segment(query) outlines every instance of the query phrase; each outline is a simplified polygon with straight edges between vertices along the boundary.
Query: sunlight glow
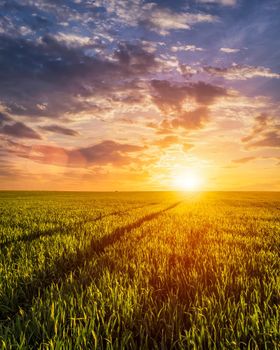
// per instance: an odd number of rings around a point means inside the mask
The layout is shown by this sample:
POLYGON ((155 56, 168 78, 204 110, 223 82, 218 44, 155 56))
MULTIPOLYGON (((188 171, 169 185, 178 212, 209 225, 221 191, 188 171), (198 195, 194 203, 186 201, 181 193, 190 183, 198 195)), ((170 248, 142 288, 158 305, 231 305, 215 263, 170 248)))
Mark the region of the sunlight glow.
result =
POLYGON ((198 173, 193 170, 185 170, 185 171, 178 173, 177 173, 173 175, 172 185, 178 189, 188 191, 197 191, 201 189, 202 183, 202 179, 198 173))

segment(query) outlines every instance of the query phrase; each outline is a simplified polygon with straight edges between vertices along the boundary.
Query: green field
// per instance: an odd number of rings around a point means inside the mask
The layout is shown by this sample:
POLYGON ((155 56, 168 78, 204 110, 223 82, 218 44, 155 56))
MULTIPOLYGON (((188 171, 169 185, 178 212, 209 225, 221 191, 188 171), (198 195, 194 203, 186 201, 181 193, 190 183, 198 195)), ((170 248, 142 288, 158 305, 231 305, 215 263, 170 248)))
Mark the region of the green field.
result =
POLYGON ((191 194, 161 193, 0 192, 0 349, 248 349, 280 349, 279 285, 280 223, 280 193, 239 192, 191 194))

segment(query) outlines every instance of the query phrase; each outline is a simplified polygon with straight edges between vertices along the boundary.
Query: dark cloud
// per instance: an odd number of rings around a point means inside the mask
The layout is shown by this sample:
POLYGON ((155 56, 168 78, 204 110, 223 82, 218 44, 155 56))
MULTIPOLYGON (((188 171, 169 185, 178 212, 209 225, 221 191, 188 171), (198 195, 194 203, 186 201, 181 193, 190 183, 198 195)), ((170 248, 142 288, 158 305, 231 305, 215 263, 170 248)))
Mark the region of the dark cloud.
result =
POLYGON ((153 80, 151 84, 153 91, 153 101, 162 112, 166 115, 172 116, 173 118, 166 119, 160 124, 160 129, 165 131, 171 128, 175 128, 182 127, 189 130, 202 128, 209 118, 209 106, 219 97, 227 96, 228 92, 225 88, 202 82, 184 84, 172 83, 166 80, 153 80), (190 99, 189 103, 191 106, 192 100, 199 106, 193 110, 185 110, 186 98, 190 99))
POLYGON ((68 136, 78 136, 79 134, 78 132, 72 129, 53 124, 54 125, 42 126, 41 125, 40 129, 51 132, 68 136))
POLYGON ((6 135, 18 138, 24 138, 37 139, 41 139, 41 136, 34 130, 23 123, 21 122, 14 122, 11 124, 7 124, 0 126, 0 133, 6 135))
POLYGON ((0 75, 1 84, 0 89, 0 100, 11 114, 34 116, 44 116, 55 117, 64 113, 76 113, 96 107, 94 102, 89 102, 85 99, 99 94, 107 96, 116 89, 121 90, 132 80, 149 72, 156 64, 153 54, 146 52, 139 41, 136 45, 122 43, 115 52, 113 60, 104 57, 88 56, 84 50, 80 48, 69 47, 49 35, 35 41, 30 41, 20 38, 7 37, 2 35, 0 39, 0 64, 1 68, 0 75))
POLYGON ((33 129, 25 124, 21 122, 14 121, 8 114, 1 112, 0 113, 0 134, 13 137, 20 138, 24 138, 37 139, 37 140, 41 139, 41 137, 39 133, 38 133, 33 129))
POLYGON ((171 145, 179 143, 179 139, 178 136, 174 135, 170 135, 156 141, 155 142, 154 144, 162 148, 166 148, 171 146, 171 145))
POLYGON ((115 51, 114 56, 118 61, 120 65, 128 75, 135 74, 140 74, 147 73, 151 67, 157 66, 154 54, 146 51, 141 44, 137 45, 124 42, 119 44, 118 49, 115 51))
POLYGON ((192 111, 186 111, 181 113, 178 118, 174 118, 171 122, 171 125, 176 128, 178 127, 182 127, 186 129, 192 129, 190 130, 198 129, 202 128, 209 118, 209 111, 207 107, 200 107, 192 111))
POLYGON ((171 109, 180 110, 182 104, 186 97, 190 97, 194 99, 197 103, 204 105, 208 105, 214 102, 216 98, 220 97, 227 96, 227 90, 224 88, 203 82, 192 83, 184 84, 172 83, 166 80, 152 80, 151 85, 155 93, 152 98, 159 108, 163 110, 167 110, 171 109))
POLYGON ((261 139, 258 140, 254 142, 250 143, 249 147, 267 147, 280 148, 280 130, 278 127, 278 130, 265 133, 262 135, 261 139))
POLYGON ((193 96, 198 103, 204 105, 209 105, 213 103, 216 99, 220 97, 224 97, 228 95, 228 93, 226 89, 222 87, 217 86, 203 82, 199 82, 197 83, 191 83, 189 87, 190 89, 190 95, 193 96))
POLYGON ((143 150, 143 147, 129 144, 122 144, 111 140, 107 140, 92 146, 73 149, 68 149, 61 147, 42 145, 27 146, 8 140, 6 142, 6 148, 7 152, 12 153, 20 157, 27 158, 40 163, 50 164, 68 167, 89 167, 94 165, 98 165, 102 166, 110 164, 114 166, 118 166, 127 165, 131 163, 137 163, 142 162, 137 159, 130 156, 130 153, 139 152, 143 150))
POLYGON ((252 129, 251 133, 245 137, 242 138, 242 142, 248 142, 252 140, 256 137, 257 137, 262 133, 268 129, 271 123, 272 119, 272 118, 266 114, 261 114, 255 118, 255 124, 252 129))
POLYGON ((24 176, 23 172, 21 171, 21 167, 19 167, 12 162, 6 152, 2 145, 0 143, 0 177, 10 179, 18 177, 20 174, 20 176, 24 176))
POLYGON ((178 86, 166 80, 152 80, 151 85, 154 91, 153 98, 154 103, 163 111, 175 110, 179 110, 183 101, 187 97, 188 89, 184 86, 178 86))
POLYGON ((147 126, 157 129, 157 134, 168 134, 172 133, 172 130, 180 127, 189 130, 194 130, 203 128, 209 119, 210 118, 209 114, 209 110, 207 106, 203 106, 191 111, 181 111, 176 115, 178 116, 171 119, 164 119, 159 125, 152 123, 147 126))
POLYGON ((7 177, 9 178, 14 177, 18 175, 15 170, 13 166, 12 165, 8 163, 9 164, 1 164, 0 167, 0 177, 5 177, 3 178, 7 177))
POLYGON ((0 113, 0 125, 4 122, 11 121, 12 119, 10 116, 5 113, 1 112, 0 113))
POLYGON ((39 42, 29 42, 25 40, 16 38, 10 38, 2 36, 0 40, 1 53, 0 60, 1 69, 0 76, 2 83, 0 87, 0 96, 3 102, 9 109, 11 113, 40 116, 56 115, 60 112, 70 112, 79 111, 85 108, 78 98, 78 94, 86 95, 93 86, 89 88, 84 87, 88 79, 93 79, 95 84, 100 83, 105 73, 108 74, 114 69, 114 64, 87 57, 77 50, 68 48, 60 44, 50 37, 45 37, 39 42))
POLYGON ((251 161, 256 159, 256 157, 252 156, 248 156, 250 157, 245 157, 238 159, 232 160, 233 164, 234 163, 242 164, 247 163, 251 161))
POLYGON ((173 145, 182 145, 182 148, 184 152, 188 152, 193 146, 192 144, 184 142, 179 136, 175 135, 168 135, 154 142, 155 145, 160 147, 161 148, 167 148, 173 145))
POLYGON ((280 147, 280 125, 275 118, 272 117, 267 114, 261 114, 255 118, 255 122, 253 127, 250 133, 246 136, 241 139, 243 143, 245 143, 247 148, 262 147, 280 147))

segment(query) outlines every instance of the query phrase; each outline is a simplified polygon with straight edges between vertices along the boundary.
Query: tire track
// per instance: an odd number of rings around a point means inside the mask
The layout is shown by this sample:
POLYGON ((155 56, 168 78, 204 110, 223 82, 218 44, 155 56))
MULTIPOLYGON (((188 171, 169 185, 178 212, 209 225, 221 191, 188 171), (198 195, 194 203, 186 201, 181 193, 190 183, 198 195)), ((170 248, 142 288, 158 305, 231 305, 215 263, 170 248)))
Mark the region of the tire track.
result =
POLYGON ((163 213, 176 207, 182 202, 180 201, 175 203, 164 209, 154 213, 149 214, 139 219, 133 223, 126 225, 122 227, 118 228, 109 235, 107 235, 102 238, 98 240, 93 239, 90 245, 90 249, 96 252, 97 253, 98 251, 98 256, 102 254, 107 247, 113 244, 117 241, 118 241, 126 234, 139 227, 144 223, 148 221, 150 221, 157 217, 163 213))
POLYGON ((20 242, 31 242, 39 238, 44 237, 51 236, 59 233, 63 235, 69 234, 72 230, 75 230, 86 224, 100 221, 107 217, 129 213, 131 211, 160 203, 151 203, 147 204, 127 209, 128 210, 120 210, 108 213, 108 214, 101 215, 86 221, 80 221, 65 227, 61 227, 53 228, 48 230, 31 232, 30 234, 21 236, 17 238, 13 239, 0 243, 0 249, 2 250, 5 248, 7 248, 13 244, 20 242))
POLYGON ((85 249, 76 251, 75 253, 68 254, 57 259, 54 264, 55 268, 51 268, 46 270, 37 272, 36 274, 32 276, 32 280, 30 282, 30 277, 21 279, 19 279, 14 287, 16 291, 19 287, 21 291, 21 295, 15 295, 14 298, 8 300, 10 305, 6 305, 0 299, 0 307, 4 305, 5 309, 2 308, 2 312, 0 322, 11 322, 14 317, 18 314, 18 310, 22 308, 27 312, 31 306, 33 299, 40 295, 42 290, 47 288, 54 283, 62 283, 70 273, 75 273, 78 269, 83 267, 87 261, 91 260, 95 256, 97 260, 102 255, 107 247, 111 246, 120 240, 126 234, 139 227, 144 223, 153 220, 165 212, 178 206, 183 201, 179 201, 161 210, 144 216, 132 223, 118 228, 111 233, 99 239, 93 238, 92 239, 85 249))

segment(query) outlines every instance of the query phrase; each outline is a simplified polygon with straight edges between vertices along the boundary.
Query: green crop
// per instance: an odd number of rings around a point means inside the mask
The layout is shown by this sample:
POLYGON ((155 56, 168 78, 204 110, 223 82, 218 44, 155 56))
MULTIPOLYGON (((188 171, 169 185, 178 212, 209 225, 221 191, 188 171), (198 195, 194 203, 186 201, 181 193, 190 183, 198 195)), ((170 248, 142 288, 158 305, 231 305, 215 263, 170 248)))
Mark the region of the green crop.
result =
POLYGON ((279 315, 280 287, 279 265, 280 241, 280 197, 278 193, 205 193, 199 194, 161 193, 108 193, 0 192, 0 349, 216 349, 280 349, 279 315))

